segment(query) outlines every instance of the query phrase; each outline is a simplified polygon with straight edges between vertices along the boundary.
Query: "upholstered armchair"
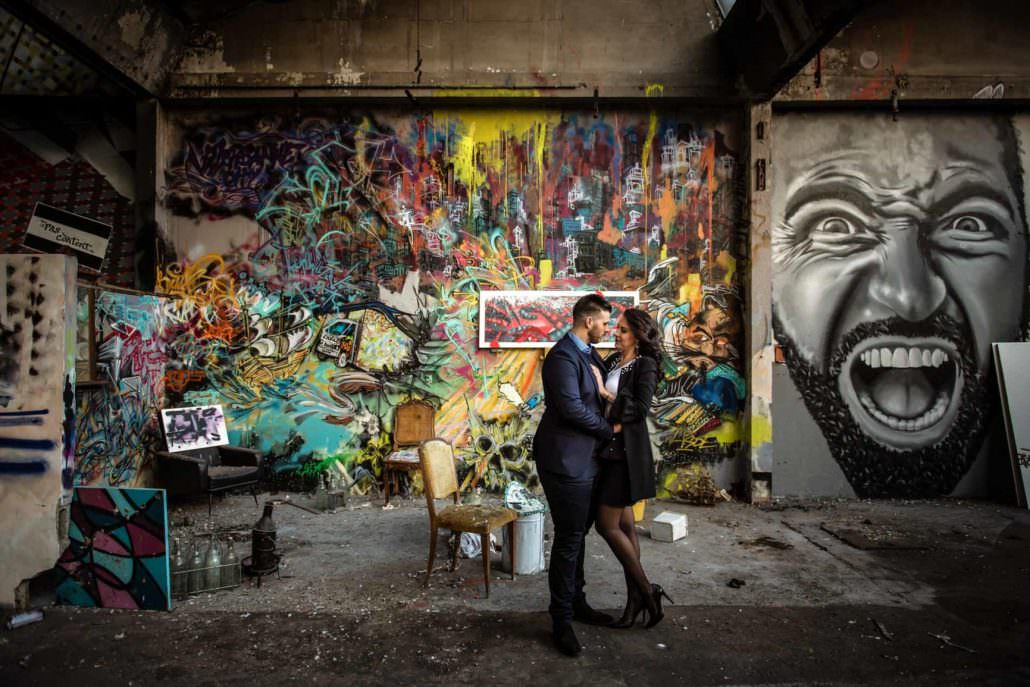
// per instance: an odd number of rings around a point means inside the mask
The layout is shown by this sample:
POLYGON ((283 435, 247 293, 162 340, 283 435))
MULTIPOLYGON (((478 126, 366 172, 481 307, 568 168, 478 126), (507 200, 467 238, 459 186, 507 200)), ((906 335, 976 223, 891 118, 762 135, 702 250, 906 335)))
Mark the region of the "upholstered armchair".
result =
POLYGON ((224 445, 177 452, 160 451, 156 453, 159 484, 174 497, 207 493, 210 515, 214 493, 237 488, 250 487, 257 506, 256 488, 263 475, 263 454, 257 450, 234 446, 224 445))

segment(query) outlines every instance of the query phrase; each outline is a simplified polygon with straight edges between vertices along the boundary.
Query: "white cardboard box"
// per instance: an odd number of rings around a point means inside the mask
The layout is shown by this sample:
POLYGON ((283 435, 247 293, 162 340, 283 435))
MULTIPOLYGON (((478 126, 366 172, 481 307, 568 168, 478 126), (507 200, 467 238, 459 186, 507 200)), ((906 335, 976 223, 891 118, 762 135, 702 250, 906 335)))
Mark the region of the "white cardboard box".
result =
POLYGON ((652 523, 651 530, 651 537, 656 540, 666 542, 673 542, 679 539, 684 538, 687 534, 688 522, 686 514, 666 511, 655 517, 652 523))

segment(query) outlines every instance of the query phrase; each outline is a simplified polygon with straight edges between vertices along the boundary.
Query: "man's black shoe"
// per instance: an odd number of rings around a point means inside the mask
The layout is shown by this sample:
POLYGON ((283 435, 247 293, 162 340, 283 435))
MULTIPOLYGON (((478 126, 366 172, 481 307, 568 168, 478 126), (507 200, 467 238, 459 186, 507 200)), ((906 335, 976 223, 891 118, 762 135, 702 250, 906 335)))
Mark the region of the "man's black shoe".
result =
POLYGON ((573 619, 577 621, 592 625, 606 626, 614 621, 613 616, 596 610, 591 607, 584 601, 582 602, 573 604, 573 619))
POLYGON ((554 646, 561 652, 569 656, 576 656, 582 651, 582 647, 578 641, 570 623, 563 623, 554 628, 553 635, 554 646))

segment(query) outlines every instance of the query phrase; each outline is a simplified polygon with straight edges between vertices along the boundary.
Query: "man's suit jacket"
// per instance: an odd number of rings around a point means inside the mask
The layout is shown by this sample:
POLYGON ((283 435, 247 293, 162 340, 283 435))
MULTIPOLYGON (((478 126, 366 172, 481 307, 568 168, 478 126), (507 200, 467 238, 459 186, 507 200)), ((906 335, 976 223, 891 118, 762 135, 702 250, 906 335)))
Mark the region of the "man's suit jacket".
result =
POLYGON ((542 372, 545 401, 545 411, 533 440, 533 453, 538 469, 575 478, 588 479, 596 475, 598 467, 593 455, 597 444, 612 437, 612 428, 603 416, 603 407, 595 379, 590 369, 591 362, 603 370, 603 362, 592 348, 589 354, 581 352, 571 338, 572 334, 567 334, 550 351, 546 357, 542 372))

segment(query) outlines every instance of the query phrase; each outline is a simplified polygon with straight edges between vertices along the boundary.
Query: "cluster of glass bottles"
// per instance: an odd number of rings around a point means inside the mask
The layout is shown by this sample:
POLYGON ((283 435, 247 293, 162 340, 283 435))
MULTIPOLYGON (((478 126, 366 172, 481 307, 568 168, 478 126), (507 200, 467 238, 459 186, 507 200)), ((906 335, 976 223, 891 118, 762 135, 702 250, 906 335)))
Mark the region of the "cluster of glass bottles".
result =
POLYGON ((346 481, 335 469, 331 469, 319 475, 315 491, 311 495, 314 509, 324 512, 326 511, 335 512, 335 510, 346 506, 346 492, 344 488, 346 481))
POLYGON ((208 535, 184 542, 178 537, 174 538, 170 564, 171 570, 173 598, 193 594, 237 587, 241 583, 242 571, 232 538, 224 542, 208 535))

